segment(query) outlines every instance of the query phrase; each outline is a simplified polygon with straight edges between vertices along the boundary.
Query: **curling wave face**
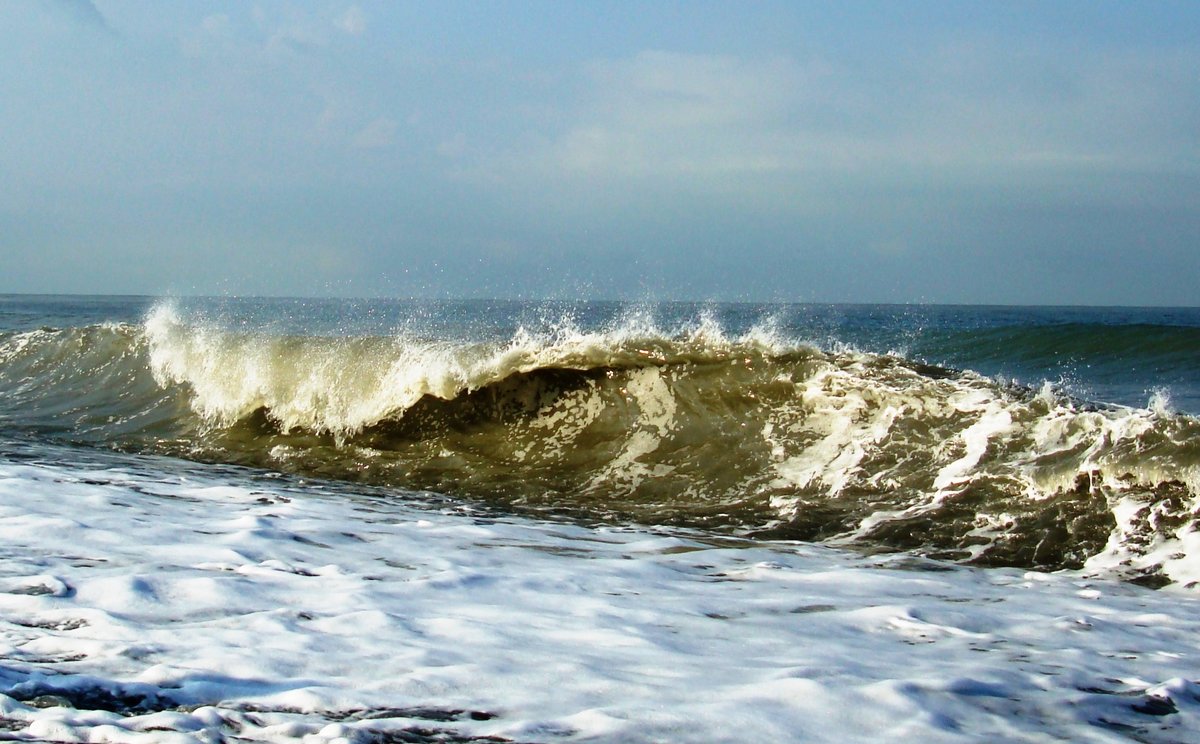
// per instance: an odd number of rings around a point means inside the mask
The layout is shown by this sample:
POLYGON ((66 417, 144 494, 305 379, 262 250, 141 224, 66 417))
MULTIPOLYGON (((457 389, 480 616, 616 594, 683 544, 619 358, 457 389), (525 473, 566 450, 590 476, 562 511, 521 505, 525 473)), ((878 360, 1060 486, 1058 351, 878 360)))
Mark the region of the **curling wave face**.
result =
POLYGON ((629 314, 599 330, 580 330, 568 320, 490 340, 458 340, 412 332, 322 336, 266 332, 218 324, 161 304, 140 324, 104 324, 64 330, 42 329, 0 336, 0 424, 127 449, 454 495, 530 510, 594 519, 691 526, 743 534, 905 550, 972 562, 1045 568, 1083 567, 1158 584, 1200 582, 1200 539, 1196 530, 1200 476, 1200 419, 1171 412, 1162 399, 1144 408, 1083 404, 1050 385, 1032 388, 884 354, 822 349, 787 336, 768 320, 734 335, 705 313, 666 331, 645 315, 629 314))

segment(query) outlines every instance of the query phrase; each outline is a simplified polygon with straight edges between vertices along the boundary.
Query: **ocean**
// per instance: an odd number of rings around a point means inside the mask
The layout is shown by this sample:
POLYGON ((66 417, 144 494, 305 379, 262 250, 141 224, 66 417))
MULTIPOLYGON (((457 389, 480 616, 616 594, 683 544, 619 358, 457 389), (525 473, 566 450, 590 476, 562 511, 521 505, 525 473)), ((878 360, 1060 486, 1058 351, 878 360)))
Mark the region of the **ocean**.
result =
POLYGON ((0 734, 15 739, 190 741, 726 741, 1200 740, 1200 535, 1200 309, 30 296, 0 296, 0 675, 0 734))

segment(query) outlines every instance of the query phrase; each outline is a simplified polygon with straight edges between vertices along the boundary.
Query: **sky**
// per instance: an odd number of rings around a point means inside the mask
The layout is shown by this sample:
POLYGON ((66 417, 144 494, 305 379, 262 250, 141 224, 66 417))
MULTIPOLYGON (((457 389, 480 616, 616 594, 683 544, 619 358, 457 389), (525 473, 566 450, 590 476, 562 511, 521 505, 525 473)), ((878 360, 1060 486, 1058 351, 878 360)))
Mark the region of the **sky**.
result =
POLYGON ((1200 305, 1200 3, 1190 2, 703 2, 134 2, 130 0, 25 0, 0 3, 0 292, 567 299, 1134 305, 1200 305))

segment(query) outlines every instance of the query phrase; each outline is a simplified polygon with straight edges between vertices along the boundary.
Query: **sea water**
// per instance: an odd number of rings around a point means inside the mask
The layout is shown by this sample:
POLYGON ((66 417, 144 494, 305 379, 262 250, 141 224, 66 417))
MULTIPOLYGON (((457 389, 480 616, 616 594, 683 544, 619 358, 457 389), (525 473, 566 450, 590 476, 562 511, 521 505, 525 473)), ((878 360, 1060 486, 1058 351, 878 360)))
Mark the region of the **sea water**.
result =
POLYGON ((1200 465, 1200 310, 1172 309, 54 297, 0 297, 0 643, 0 713, 15 738, 364 741, 755 740, 1189 740, 1197 724, 1200 543, 1195 531, 1200 465))

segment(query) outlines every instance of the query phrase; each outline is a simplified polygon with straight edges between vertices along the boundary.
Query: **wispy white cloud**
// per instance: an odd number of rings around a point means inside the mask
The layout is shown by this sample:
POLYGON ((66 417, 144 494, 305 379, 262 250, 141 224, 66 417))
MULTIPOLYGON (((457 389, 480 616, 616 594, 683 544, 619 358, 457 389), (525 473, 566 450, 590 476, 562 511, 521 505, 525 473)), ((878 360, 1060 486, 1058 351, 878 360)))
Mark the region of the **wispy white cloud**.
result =
POLYGON ((201 21, 201 27, 204 32, 215 35, 227 35, 231 27, 230 18, 227 14, 220 13, 207 16, 201 21))
POLYGON ((342 14, 337 18, 334 25, 345 33, 354 36, 362 35, 366 31, 367 25, 367 19, 366 15, 360 7, 356 5, 352 5, 342 14))
POLYGON ((648 51, 627 59, 592 63, 583 74, 591 92, 569 126, 554 139, 541 162, 566 174, 637 176, 673 176, 768 171, 790 166, 788 147, 790 112, 806 95, 819 72, 786 58, 759 60, 720 55, 701 55, 648 51))
POLYGON ((867 185, 891 182, 950 189, 962 184, 1023 182, 1035 187, 1043 180, 1068 175, 1179 167, 1181 156, 1191 170, 1200 173, 1200 90, 1187 82, 1200 63, 1194 54, 1112 54, 1096 49, 1069 56, 1042 49, 1020 50, 977 39, 951 42, 897 58, 890 69, 863 69, 821 57, 707 55, 646 51, 627 58, 595 61, 579 69, 577 83, 584 93, 558 110, 534 136, 497 143, 494 149, 476 148, 478 159, 473 175, 489 183, 576 183, 587 190, 606 183, 633 199, 640 187, 750 191, 757 198, 786 200, 799 189, 820 189, 822 179, 835 178, 867 185))
POLYGON ((107 20, 91 0, 52 0, 53 5, 70 17, 81 24, 108 31, 112 30, 107 20))
POLYGON ((356 148, 365 149, 376 149, 390 146, 396 143, 396 138, 398 127, 397 122, 391 118, 381 117, 372 121, 364 127, 354 136, 352 143, 356 148))
POLYGON ((308 55, 319 51, 328 46, 328 40, 323 34, 303 26, 280 26, 272 32, 266 42, 266 48, 269 53, 280 54, 295 54, 308 55))

